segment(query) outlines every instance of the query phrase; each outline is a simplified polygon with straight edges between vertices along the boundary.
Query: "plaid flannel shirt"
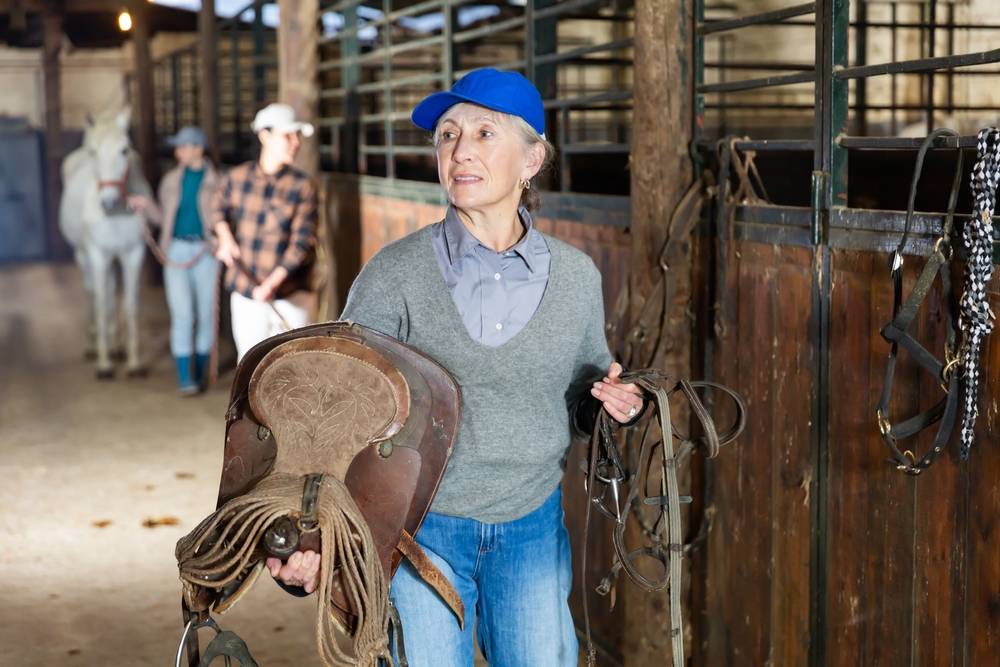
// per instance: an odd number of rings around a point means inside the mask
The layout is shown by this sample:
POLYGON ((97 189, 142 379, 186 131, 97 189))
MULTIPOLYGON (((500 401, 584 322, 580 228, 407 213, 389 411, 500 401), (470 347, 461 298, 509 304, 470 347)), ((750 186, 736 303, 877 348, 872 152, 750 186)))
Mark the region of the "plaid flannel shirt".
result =
POLYGON ((228 269, 225 280, 228 289, 250 298, 255 283, 265 280, 275 268, 282 265, 288 272, 288 276, 275 293, 275 297, 285 297, 298 290, 309 290, 315 248, 318 211, 316 186, 305 173, 289 165, 282 167, 276 174, 266 175, 255 160, 235 167, 222 180, 213 197, 212 209, 213 223, 227 222, 240 248, 242 265, 253 276, 253 280, 237 266, 228 269))

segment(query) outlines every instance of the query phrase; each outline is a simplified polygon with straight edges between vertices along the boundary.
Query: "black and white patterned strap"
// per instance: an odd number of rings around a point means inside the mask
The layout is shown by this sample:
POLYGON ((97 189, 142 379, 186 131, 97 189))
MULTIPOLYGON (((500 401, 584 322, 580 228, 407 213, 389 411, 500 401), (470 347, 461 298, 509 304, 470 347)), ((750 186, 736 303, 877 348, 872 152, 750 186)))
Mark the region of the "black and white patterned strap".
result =
POLYGON ((971 185, 974 202, 973 218, 964 226, 963 239, 968 254, 965 288, 960 301, 959 325, 964 337, 962 356, 965 386, 964 398, 965 410, 962 421, 960 459, 966 460, 974 440, 974 428, 978 413, 977 399, 980 376, 979 360, 982 343, 992 330, 994 323, 994 315, 987 300, 986 290, 993 273, 993 218, 1000 175, 1000 129, 987 128, 980 131, 977 144, 978 154, 971 176, 971 185))

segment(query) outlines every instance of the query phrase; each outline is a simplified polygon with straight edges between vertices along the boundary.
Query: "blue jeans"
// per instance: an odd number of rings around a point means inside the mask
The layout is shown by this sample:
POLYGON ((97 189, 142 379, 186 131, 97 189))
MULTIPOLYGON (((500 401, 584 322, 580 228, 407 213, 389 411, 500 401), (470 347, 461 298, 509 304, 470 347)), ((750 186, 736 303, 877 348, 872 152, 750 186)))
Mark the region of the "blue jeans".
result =
POLYGON ((473 634, 475 630, 480 648, 491 667, 576 667, 578 658, 578 644, 568 602, 572 581, 571 551, 564 522, 559 488, 539 508, 524 517, 507 523, 488 524, 429 512, 416 540, 459 593, 465 606, 464 631, 460 629, 454 614, 431 588, 424 583, 405 559, 392 580, 390 595, 400 614, 407 658, 411 667, 472 667, 474 661, 473 634))
MULTIPOLYGON (((164 281, 167 301, 171 316, 170 345, 173 357, 189 357, 192 353, 209 354, 214 338, 214 302, 219 263, 207 247, 196 263, 188 269, 169 267, 164 268, 164 281)), ((167 252, 169 260, 181 264, 189 262, 206 246, 203 242, 173 239, 167 252)))

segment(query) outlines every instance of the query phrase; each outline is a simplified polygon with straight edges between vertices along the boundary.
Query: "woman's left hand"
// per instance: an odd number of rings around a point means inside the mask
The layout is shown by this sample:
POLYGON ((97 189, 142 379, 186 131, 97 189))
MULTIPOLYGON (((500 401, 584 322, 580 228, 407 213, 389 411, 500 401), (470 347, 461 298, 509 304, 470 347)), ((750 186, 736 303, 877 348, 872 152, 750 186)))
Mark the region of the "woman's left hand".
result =
POLYGON ((607 376, 601 381, 595 382, 591 391, 592 395, 603 403, 604 407, 611 416, 620 423, 626 423, 630 421, 642 410, 644 403, 641 389, 637 385, 622 383, 619 378, 624 369, 618 362, 613 362, 608 369, 607 376))

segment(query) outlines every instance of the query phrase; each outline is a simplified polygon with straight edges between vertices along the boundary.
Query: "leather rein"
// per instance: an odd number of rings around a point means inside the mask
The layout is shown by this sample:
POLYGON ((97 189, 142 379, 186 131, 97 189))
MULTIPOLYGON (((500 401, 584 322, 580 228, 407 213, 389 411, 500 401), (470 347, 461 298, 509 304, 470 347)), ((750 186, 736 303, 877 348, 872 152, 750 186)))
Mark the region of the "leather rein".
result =
MULTIPOLYGON (((743 431, 746 420, 746 409, 742 398, 732 390, 714 382, 693 382, 672 378, 655 369, 622 373, 621 382, 638 384, 654 409, 636 424, 622 428, 602 407, 592 436, 585 488, 588 497, 583 542, 587 544, 592 508, 614 522, 613 543, 615 553, 611 570, 596 590, 603 595, 610 592, 619 571, 624 571, 630 580, 645 591, 660 591, 669 585, 671 633, 673 664, 678 667, 684 666, 683 620, 681 598, 682 558, 691 545, 685 545, 680 513, 682 504, 691 502, 692 498, 679 493, 678 470, 696 448, 708 458, 715 458, 722 446, 731 442, 743 431), (736 406, 736 417, 732 426, 720 434, 697 392, 697 388, 717 390, 729 396, 736 406), (670 397, 678 392, 686 400, 703 434, 698 438, 688 437, 673 425, 670 409, 670 397), (635 515, 649 544, 636 548, 626 546, 625 531, 629 515, 635 515), (641 572, 638 563, 642 560, 657 562, 662 572, 652 579, 641 572), (641 509, 647 506, 657 507, 657 518, 651 526, 642 522, 641 509), (625 450, 619 448, 616 430, 627 429, 625 450), (654 494, 649 490, 654 484, 657 488, 654 494), (641 432, 636 444, 634 434, 641 432), (675 451, 674 439, 680 443, 675 451)), ((588 649, 588 665, 594 665, 596 657, 591 638, 589 608, 584 595, 584 615, 588 649)), ((587 549, 582 556, 582 588, 587 591, 587 549)))

